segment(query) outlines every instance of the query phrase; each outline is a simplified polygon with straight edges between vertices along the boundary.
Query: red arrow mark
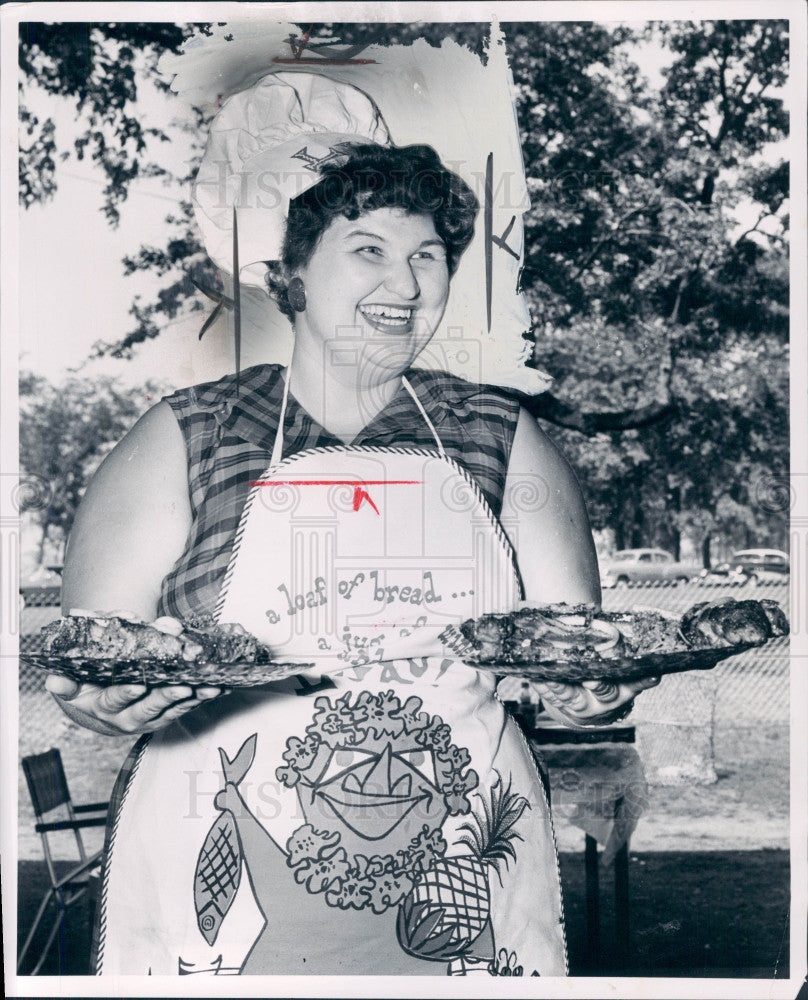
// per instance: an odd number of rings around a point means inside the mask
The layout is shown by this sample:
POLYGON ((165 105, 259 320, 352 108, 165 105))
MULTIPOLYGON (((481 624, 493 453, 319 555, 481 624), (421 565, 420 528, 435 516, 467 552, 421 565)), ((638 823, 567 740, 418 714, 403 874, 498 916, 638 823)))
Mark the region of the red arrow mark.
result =
POLYGON ((320 481, 304 480, 259 480, 250 482, 250 487, 285 486, 333 486, 338 485, 354 487, 352 509, 358 512, 363 502, 368 502, 378 516, 380 511, 364 487, 374 485, 420 485, 422 481, 406 480, 369 480, 365 481, 347 480, 324 480, 320 481))
POLYGON ((406 480, 357 480, 324 480, 320 481, 306 480, 258 480, 249 482, 250 487, 265 486, 325 486, 344 485, 354 487, 359 487, 381 485, 420 485, 422 481, 406 480))
POLYGON ((357 512, 363 502, 367 501, 377 514, 378 516, 380 512, 368 493, 361 487, 358 486, 354 488, 353 501, 353 510, 357 512))

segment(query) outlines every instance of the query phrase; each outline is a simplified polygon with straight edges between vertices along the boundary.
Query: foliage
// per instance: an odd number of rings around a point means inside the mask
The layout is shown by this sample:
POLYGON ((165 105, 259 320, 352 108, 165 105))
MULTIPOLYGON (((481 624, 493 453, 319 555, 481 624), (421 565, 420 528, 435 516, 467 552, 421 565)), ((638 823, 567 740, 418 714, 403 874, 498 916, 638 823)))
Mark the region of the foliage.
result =
POLYGON ((44 482, 44 488, 32 495, 30 509, 41 531, 40 558, 48 541, 65 542, 79 503, 90 477, 106 454, 161 392, 157 386, 150 383, 137 390, 122 389, 112 377, 85 378, 71 377, 58 386, 39 376, 22 372, 20 380, 20 463, 22 470, 36 482, 44 482))
MULTIPOLYGON (((135 105, 138 94, 138 76, 142 74, 157 86, 164 86, 155 72, 156 61, 164 51, 177 51, 191 28, 167 23, 26 23, 20 24, 19 63, 23 78, 33 81, 49 95, 70 98, 85 129, 75 142, 73 153, 79 161, 89 156, 106 175, 103 210, 111 225, 119 221, 119 205, 126 199, 131 182, 141 176, 166 173, 156 163, 142 164, 149 138, 168 143, 170 137, 159 129, 144 127, 135 105)), ((68 149, 57 155, 56 130, 52 117, 40 122, 23 104, 20 116, 31 141, 20 161, 20 198, 26 207, 53 194, 55 159, 65 160, 72 154, 68 149)))
MULTIPOLYGON (((559 376, 556 392, 573 412, 560 412, 542 398, 535 410, 594 437, 558 433, 582 477, 595 526, 613 528, 617 546, 655 543, 679 551, 682 532, 700 543, 707 560, 711 535, 720 533, 729 545, 766 541, 784 544, 786 511, 760 501, 762 483, 787 472, 787 406, 788 268, 785 245, 788 168, 759 158, 767 142, 783 138, 788 127, 780 98, 763 92, 785 81, 787 46, 783 23, 737 22, 649 25, 645 36, 666 45, 672 57, 662 89, 655 94, 625 60, 625 35, 594 27, 573 47, 563 25, 538 26, 558 56, 549 66, 577 75, 578 86, 553 90, 547 78, 520 88, 519 113, 523 132, 540 136, 529 159, 533 204, 527 222, 529 251, 523 281, 539 326, 536 352, 539 365, 559 376), (744 198, 756 204, 756 222, 739 235, 733 209, 744 198)), ((530 61, 536 40, 526 37, 514 50, 530 61)), ((514 66, 517 81, 530 75, 514 66)))
MULTIPOLYGON (((784 544, 787 511, 772 498, 787 471, 788 165, 772 156, 770 146, 788 135, 788 119, 780 93, 788 72, 787 24, 777 20, 650 23, 643 28, 588 22, 504 23, 532 205, 525 219, 527 253, 521 281, 533 313, 536 363, 557 377, 553 393, 524 401, 531 412, 549 421, 582 479, 594 526, 613 529, 617 545, 659 544, 678 552, 683 535, 702 547, 706 560, 715 533, 729 545, 784 544), (634 59, 642 45, 652 47, 666 63, 662 87, 649 86, 634 59), (754 220, 740 232, 738 208, 754 220)), ((28 81, 74 100, 88 123, 76 152, 90 151, 109 178, 105 210, 111 220, 137 170, 164 171, 137 165, 151 140, 162 141, 134 120, 138 80, 159 85, 153 66, 163 49, 177 51, 189 26, 135 24, 33 27, 21 36, 21 65, 28 81)), ((125 260, 126 273, 149 270, 165 279, 155 302, 133 304, 134 330, 107 351, 123 357, 184 308, 200 308, 192 283, 215 289, 217 278, 198 242, 188 201, 170 216, 164 247, 145 247, 125 260)), ((30 140, 21 161, 25 204, 46 196, 56 184, 60 156, 50 122, 36 123, 22 118, 30 140)), ((485 57, 488 25, 470 22, 459 24, 385 24, 384 41, 406 43, 420 36, 433 45, 450 35, 485 57)), ((379 28, 364 24, 313 25, 313 38, 339 37, 347 43, 372 42, 379 28)), ((193 126, 203 132, 204 114, 193 126)))

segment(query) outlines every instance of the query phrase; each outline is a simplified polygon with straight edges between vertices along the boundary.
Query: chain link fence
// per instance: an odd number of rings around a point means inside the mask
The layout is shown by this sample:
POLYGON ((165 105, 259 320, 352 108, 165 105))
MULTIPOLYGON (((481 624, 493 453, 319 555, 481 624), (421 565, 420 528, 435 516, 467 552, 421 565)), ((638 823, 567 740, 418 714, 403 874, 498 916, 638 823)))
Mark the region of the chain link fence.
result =
MULTIPOLYGON (((636 727, 636 740, 649 782, 657 784, 711 783, 716 780, 714 738, 717 727, 777 728, 786 735, 789 719, 789 644, 787 637, 725 661, 711 670, 665 676, 658 687, 642 692, 629 719, 636 727)), ((107 797, 132 739, 103 737, 71 723, 44 689, 42 671, 21 659, 19 678, 19 757, 60 746, 76 800, 107 797)), ((725 588, 701 586, 693 582, 679 585, 634 586, 604 591, 603 606, 609 612, 645 607, 682 613, 696 602, 724 597, 774 599, 790 615, 788 583, 725 588)), ((40 650, 39 628, 59 616, 59 587, 25 588, 21 591, 20 652, 40 650)), ((20 799, 21 855, 38 856, 39 845, 32 833, 30 846, 23 841, 34 825, 28 795, 21 778, 20 799)), ((518 700, 523 688, 520 678, 508 677, 498 685, 502 700, 518 700)))
POLYGON ((21 655, 19 671, 19 743, 20 757, 46 750, 52 746, 53 734, 60 729, 64 715, 51 697, 43 688, 44 676, 41 670, 25 661, 21 656, 26 652, 41 652, 42 644, 38 633, 42 627, 60 616, 60 587, 51 587, 30 587, 21 589, 19 646, 21 655))
MULTIPOLYGON (((785 637, 725 660, 709 671, 666 675, 658 686, 641 693, 628 720, 635 725, 637 744, 650 782, 658 784, 712 783, 716 781, 714 740, 717 727, 787 729, 789 722, 789 639, 785 637)), ((766 598, 776 601, 793 623, 788 582, 762 582, 732 586, 708 586, 693 581, 677 584, 644 584, 603 590, 604 611, 626 611, 640 608, 655 609, 681 614, 697 603, 731 597, 737 600, 766 598)), ((501 680, 498 691, 503 700, 517 700, 524 689, 520 678, 510 677, 501 680)), ((533 701, 538 701, 538 693, 531 687, 533 701)))
MULTIPOLYGON (((108 737, 83 728, 67 717, 44 687, 44 672, 23 659, 24 653, 42 651, 39 629, 60 616, 60 591, 58 587, 28 587, 20 589, 19 658, 19 758, 43 752, 53 747, 60 748, 71 793, 75 802, 101 801, 109 798, 118 772, 135 737, 108 737)), ((39 835, 35 833, 33 809, 22 771, 18 768, 18 849, 20 859, 42 859, 42 847, 39 835)), ((56 858, 75 859, 73 833, 63 832, 53 835, 52 844, 56 858)), ((103 828, 85 831, 85 844, 90 851, 99 849, 103 842, 103 828)))
MULTIPOLYGON (((723 661, 709 672, 678 675, 680 681, 698 680, 710 682, 706 686, 715 690, 715 723, 721 725, 789 724, 789 639, 784 636, 759 649, 753 649, 723 661)), ((606 611, 622 611, 643 606, 680 614, 701 601, 712 601, 728 596, 737 599, 769 599, 777 602, 792 621, 788 582, 760 582, 756 584, 730 587, 702 586, 695 582, 667 587, 660 585, 608 590, 604 591, 603 606, 606 611)), ((660 696, 675 678, 671 675, 643 701, 650 703, 652 693, 660 696)))

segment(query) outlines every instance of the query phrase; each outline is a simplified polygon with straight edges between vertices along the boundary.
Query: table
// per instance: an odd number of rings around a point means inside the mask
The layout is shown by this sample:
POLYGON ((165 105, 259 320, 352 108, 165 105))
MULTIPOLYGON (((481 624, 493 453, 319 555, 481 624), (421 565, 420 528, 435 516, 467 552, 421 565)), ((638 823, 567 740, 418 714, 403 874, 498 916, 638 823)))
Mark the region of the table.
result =
POLYGON ((630 837, 648 803, 645 776, 640 758, 633 744, 635 727, 624 724, 581 730, 570 729, 542 715, 535 719, 514 713, 547 772, 551 805, 555 819, 563 818, 584 831, 587 946, 594 962, 600 957, 599 866, 614 863, 616 963, 627 964, 630 946, 630 908, 628 870, 628 857, 630 837), (602 854, 598 850, 598 843, 603 845, 602 854))

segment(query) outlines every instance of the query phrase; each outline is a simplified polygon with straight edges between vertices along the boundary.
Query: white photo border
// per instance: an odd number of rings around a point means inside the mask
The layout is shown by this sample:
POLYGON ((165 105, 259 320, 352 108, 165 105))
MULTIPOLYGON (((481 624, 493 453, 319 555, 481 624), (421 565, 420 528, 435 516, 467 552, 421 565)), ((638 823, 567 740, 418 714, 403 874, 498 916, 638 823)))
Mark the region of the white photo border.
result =
MULTIPOLYGON (((20 309, 14 290, 19 287, 17 181, 17 30, 21 21, 125 21, 184 22, 254 18, 325 22, 354 21, 598 21, 785 19, 790 20, 791 70, 788 88, 791 117, 790 149, 792 214, 791 281, 791 372, 792 604, 800 623, 791 646, 791 884, 792 888, 790 974, 788 980, 571 978, 543 979, 492 978, 484 987, 489 997, 725 997, 729 1000, 796 997, 806 974, 806 942, 808 814, 806 804, 808 673, 808 346, 806 175, 806 6, 799 0, 775 0, 764 7, 755 0, 693 3, 677 2, 469 2, 333 3, 149 3, 9 3, 0 8, 1 135, 0 160, 2 295, 0 299, 0 424, 0 588, 0 695, 3 707, 0 745, 3 804, 0 821, 3 867, 3 928, 7 996, 211 996, 211 983, 188 977, 16 977, 16 964, 17 862, 17 746, 18 724, 16 594, 19 582, 19 521, 13 505, 18 473, 17 385, 20 309)), ((409 997, 413 996, 478 997, 481 984, 476 979, 368 977, 228 977, 221 995, 253 997, 409 997)))

